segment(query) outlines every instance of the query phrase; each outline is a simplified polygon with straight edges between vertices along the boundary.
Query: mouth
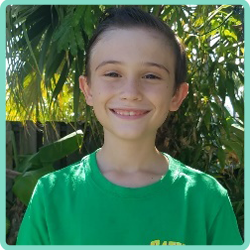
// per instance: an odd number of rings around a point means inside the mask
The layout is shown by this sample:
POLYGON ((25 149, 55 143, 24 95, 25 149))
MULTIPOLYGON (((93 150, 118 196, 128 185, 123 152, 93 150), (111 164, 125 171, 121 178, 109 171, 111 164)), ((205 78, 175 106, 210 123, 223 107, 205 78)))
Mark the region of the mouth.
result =
POLYGON ((146 114, 150 112, 150 110, 133 110, 135 109, 131 110, 127 109, 126 110, 120 109, 110 109, 112 113, 113 113, 118 116, 122 118, 137 118, 145 116, 146 114))

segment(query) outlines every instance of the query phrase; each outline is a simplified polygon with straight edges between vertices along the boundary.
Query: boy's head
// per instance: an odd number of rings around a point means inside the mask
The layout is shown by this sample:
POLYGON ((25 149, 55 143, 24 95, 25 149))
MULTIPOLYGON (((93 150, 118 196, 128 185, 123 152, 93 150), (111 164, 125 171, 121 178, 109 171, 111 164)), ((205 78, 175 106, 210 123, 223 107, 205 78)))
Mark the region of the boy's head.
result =
POLYGON ((113 8, 107 9, 100 21, 100 23, 89 42, 89 43, 86 55, 86 64, 85 76, 90 79, 91 74, 90 67, 90 63, 92 51, 97 43, 103 36, 106 32, 115 29, 143 28, 147 30, 157 32, 163 36, 166 40, 166 44, 172 48, 175 56, 175 83, 174 90, 178 89, 179 85, 185 81, 187 72, 186 60, 186 56, 183 45, 178 41, 174 33, 169 26, 159 19, 152 15, 136 7, 125 7, 121 8, 113 8))
POLYGON ((85 76, 80 76, 79 81, 80 88, 85 96, 86 103, 93 108, 96 116, 98 120, 102 125, 106 134, 112 135, 127 140, 145 140, 145 138, 154 138, 158 129, 164 122, 169 112, 178 110, 188 91, 188 85, 185 81, 186 69, 185 54, 170 28, 152 16, 136 8, 125 8, 108 10, 102 22, 98 27, 90 41, 89 48, 87 52, 86 72, 85 76))

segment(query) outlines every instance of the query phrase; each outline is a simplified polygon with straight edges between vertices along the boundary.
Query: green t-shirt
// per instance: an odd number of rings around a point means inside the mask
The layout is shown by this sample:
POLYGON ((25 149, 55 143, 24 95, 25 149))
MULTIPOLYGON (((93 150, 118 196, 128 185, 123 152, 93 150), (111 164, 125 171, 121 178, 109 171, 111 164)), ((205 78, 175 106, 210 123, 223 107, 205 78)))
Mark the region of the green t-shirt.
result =
POLYGON ((136 188, 123 187, 112 183, 104 177, 97 166, 96 157, 97 151, 85 157, 79 162, 43 177, 38 181, 27 209, 18 234, 17 245, 238 245, 243 244, 238 228, 235 216, 226 190, 212 177, 202 172, 186 166, 168 155, 163 153, 169 160, 169 169, 166 175, 156 182, 147 186, 136 188))

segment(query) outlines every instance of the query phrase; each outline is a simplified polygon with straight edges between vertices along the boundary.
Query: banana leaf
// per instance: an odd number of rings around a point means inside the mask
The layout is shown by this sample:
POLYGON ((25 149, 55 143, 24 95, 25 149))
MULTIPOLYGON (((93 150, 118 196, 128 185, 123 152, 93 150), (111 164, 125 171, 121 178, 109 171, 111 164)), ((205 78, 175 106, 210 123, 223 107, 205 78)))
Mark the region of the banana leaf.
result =
POLYGON ((15 195, 26 205, 28 205, 31 196, 33 192, 35 186, 40 178, 46 174, 47 174, 56 170, 53 167, 53 163, 72 153, 78 149, 82 143, 83 133, 80 129, 50 144, 40 148, 38 152, 33 155, 25 157, 24 161, 20 164, 19 169, 23 169, 23 172, 20 176, 16 177, 14 185, 12 190, 15 195))

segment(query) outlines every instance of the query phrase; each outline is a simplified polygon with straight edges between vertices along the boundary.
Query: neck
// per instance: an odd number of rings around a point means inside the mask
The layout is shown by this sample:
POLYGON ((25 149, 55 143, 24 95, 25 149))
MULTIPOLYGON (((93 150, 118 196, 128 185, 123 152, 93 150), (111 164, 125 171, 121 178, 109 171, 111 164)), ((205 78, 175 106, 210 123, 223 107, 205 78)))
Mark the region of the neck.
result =
POLYGON ((101 149, 97 154, 97 158, 98 164, 102 172, 113 170, 120 172, 129 173, 145 171, 150 172, 165 172, 168 164, 166 158, 159 152, 155 146, 155 135, 150 136, 139 140, 126 140, 115 137, 111 135, 106 131, 104 133, 104 143, 101 149))

